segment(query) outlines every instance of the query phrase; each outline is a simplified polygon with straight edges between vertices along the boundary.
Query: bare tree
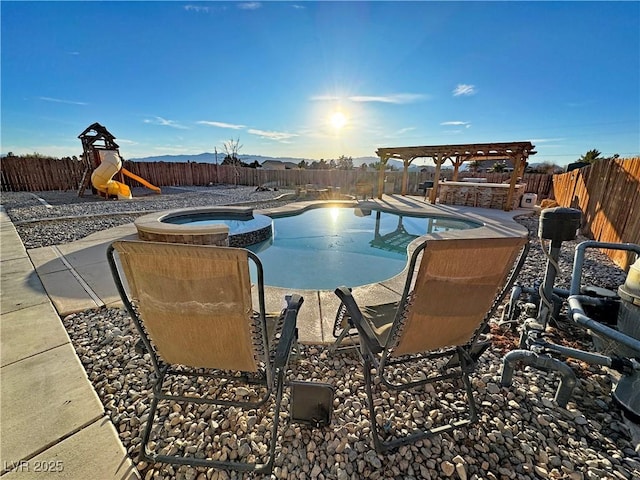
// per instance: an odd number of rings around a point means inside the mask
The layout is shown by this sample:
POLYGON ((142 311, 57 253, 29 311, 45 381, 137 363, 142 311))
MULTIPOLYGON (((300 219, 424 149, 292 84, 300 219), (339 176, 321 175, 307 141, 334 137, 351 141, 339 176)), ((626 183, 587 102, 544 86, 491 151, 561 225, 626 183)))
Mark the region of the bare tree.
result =
POLYGON ((227 163, 240 163, 240 159, 238 158, 238 154, 239 150, 244 146, 240 144, 239 138, 235 140, 231 139, 228 141, 224 142, 223 147, 225 154, 225 160, 230 161, 227 163))
POLYGON ((222 164, 231 165, 234 167, 234 186, 237 187, 239 174, 238 166, 242 166, 242 162, 238 157, 238 152, 242 147, 239 141, 239 138, 235 140, 233 138, 223 144, 223 148, 226 154, 222 164))

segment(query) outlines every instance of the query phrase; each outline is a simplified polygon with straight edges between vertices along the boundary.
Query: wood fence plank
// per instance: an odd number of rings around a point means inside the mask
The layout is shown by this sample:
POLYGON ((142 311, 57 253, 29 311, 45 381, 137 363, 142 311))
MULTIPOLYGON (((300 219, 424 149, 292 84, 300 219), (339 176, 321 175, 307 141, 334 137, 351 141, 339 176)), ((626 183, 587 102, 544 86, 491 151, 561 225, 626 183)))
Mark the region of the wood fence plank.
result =
MULTIPOLYGON (((554 176, 553 181, 554 196, 561 206, 580 208, 584 216, 583 233, 598 241, 609 242, 626 242, 640 244, 640 157, 631 159, 619 159, 597 162, 590 166, 560 175, 554 176)), ((612 250, 605 251, 620 268, 627 269, 634 255, 612 250)))

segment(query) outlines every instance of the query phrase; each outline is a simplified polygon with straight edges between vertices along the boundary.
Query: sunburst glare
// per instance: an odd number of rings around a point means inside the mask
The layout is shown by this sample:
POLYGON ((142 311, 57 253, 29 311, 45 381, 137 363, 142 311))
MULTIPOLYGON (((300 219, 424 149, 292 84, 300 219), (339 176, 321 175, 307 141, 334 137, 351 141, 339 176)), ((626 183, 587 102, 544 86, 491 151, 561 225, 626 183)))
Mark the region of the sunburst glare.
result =
POLYGON ((340 215, 340 211, 339 208, 335 207, 329 207, 330 216, 333 223, 337 222, 338 219, 340 215))
POLYGON ((331 125, 336 129, 340 129, 344 127, 345 126, 347 122, 347 118, 344 113, 340 111, 336 111, 331 115, 330 120, 331 125))

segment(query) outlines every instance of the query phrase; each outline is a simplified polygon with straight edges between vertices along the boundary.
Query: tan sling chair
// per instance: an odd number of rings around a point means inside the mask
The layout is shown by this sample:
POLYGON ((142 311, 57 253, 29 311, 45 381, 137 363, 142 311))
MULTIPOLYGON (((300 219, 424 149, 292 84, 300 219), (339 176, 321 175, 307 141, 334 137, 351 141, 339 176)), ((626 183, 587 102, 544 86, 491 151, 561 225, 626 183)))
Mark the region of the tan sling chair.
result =
POLYGON ((149 353, 156 376, 150 410, 142 440, 141 457, 147 461, 270 473, 273 466, 285 372, 292 347, 297 341, 296 319, 303 300, 299 295, 286 296, 286 306, 273 328, 269 328, 265 307, 262 264, 256 255, 246 249, 133 241, 116 241, 109 247, 107 256, 118 291, 137 328, 145 348, 149 353), (220 451, 204 459, 188 453, 181 456, 156 453, 148 447, 159 400, 209 405, 214 405, 221 410, 237 407, 245 409, 275 409, 269 442, 268 457, 262 462, 247 462, 220 460, 220 451), (214 393, 209 382, 200 396, 195 396, 189 387, 187 396, 174 394, 186 377, 198 382, 203 378, 215 384, 214 393), (252 302, 249 258, 257 267, 258 307, 255 312, 252 302), (257 386, 261 390, 253 397, 244 398, 248 388, 257 386), (274 330, 274 337, 280 337, 277 342, 271 340, 268 330, 274 330), (123 274, 128 284, 129 295, 124 287, 123 274), (116 253, 122 269, 117 266, 116 253))
POLYGON ((407 278, 401 299, 397 303, 360 308, 348 287, 338 287, 335 292, 342 302, 336 315, 336 345, 349 335, 357 336, 363 363, 371 426, 375 449, 379 453, 476 421, 477 415, 469 374, 473 372, 478 358, 488 346, 488 342, 478 342, 490 318, 513 283, 526 257, 529 245, 525 237, 491 239, 435 239, 424 242, 415 249, 409 263, 407 278), (460 378, 466 391, 469 415, 462 419, 458 418, 440 426, 420 429, 416 427, 413 432, 397 432, 391 421, 376 422, 376 417, 386 417, 387 413, 373 401, 373 383, 382 384, 382 388, 410 393, 424 393, 424 384, 460 378), (381 382, 372 380, 372 367, 381 382), (416 368, 422 369, 423 375, 414 376, 416 368))

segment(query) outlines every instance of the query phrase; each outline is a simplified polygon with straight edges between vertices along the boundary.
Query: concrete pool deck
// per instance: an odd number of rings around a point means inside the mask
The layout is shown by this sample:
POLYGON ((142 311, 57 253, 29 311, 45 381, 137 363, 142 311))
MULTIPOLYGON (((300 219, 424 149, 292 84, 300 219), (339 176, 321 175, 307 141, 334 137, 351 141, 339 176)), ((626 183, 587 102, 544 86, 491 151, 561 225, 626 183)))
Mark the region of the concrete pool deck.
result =
MULTIPOLYGON (((0 208, 1 246, 0 254, 2 279, 0 354, 2 376, 0 402, 0 422, 2 426, 0 457, 2 478, 36 478, 46 472, 54 478, 94 478, 99 471, 101 478, 130 479, 140 478, 101 402, 91 384, 60 318, 75 312, 103 307, 120 307, 121 303, 106 260, 106 249, 113 240, 138 237, 134 225, 129 224, 102 231, 72 243, 26 250, 6 212, 0 208)), ((515 216, 532 213, 532 209, 506 212, 474 208, 430 205, 418 197, 385 196, 382 200, 357 203, 362 208, 387 208, 402 212, 442 215, 461 215, 484 224, 481 228, 465 231, 485 236, 523 235, 527 231, 512 220, 515 216)), ((332 328, 338 300, 332 291, 301 290, 305 302, 298 320, 300 341, 307 343, 329 343, 333 341, 332 328)), ((401 274, 386 281, 355 288, 354 293, 365 303, 395 300, 401 295, 404 279, 401 274)), ((281 309, 287 289, 266 287, 266 308, 273 312, 281 309)), ((290 211, 290 207, 281 207, 276 212, 290 211)))
MULTIPOLYGON (((41 281, 47 294, 59 315, 63 317, 74 312, 103 307, 121 307, 122 303, 114 285, 106 259, 106 250, 110 243, 119 239, 138 239, 134 224, 127 224, 93 234, 81 240, 66 244, 32 249, 27 252, 35 268, 35 272, 41 281)), ((520 209, 507 212, 497 210, 445 205, 432 205, 423 201, 420 197, 385 195, 383 199, 357 202, 335 202, 365 208, 385 208, 398 212, 462 217, 484 224, 479 228, 461 231, 453 231, 439 235, 486 237, 521 236, 526 234, 526 229, 513 220, 516 216, 532 214, 533 210, 520 209)), ((300 341, 304 343, 320 344, 333 342, 332 329, 339 302, 332 290, 295 290, 304 296, 305 302, 298 318, 300 341)), ((354 288, 354 294, 364 303, 377 303, 397 300, 401 295, 404 285, 405 274, 404 272, 387 280, 354 288)), ((293 290, 268 286, 264 289, 267 311, 279 311, 284 305, 284 296, 293 290)), ((278 214, 311 207, 319 202, 299 202, 275 209, 255 211, 259 213, 278 214)))

